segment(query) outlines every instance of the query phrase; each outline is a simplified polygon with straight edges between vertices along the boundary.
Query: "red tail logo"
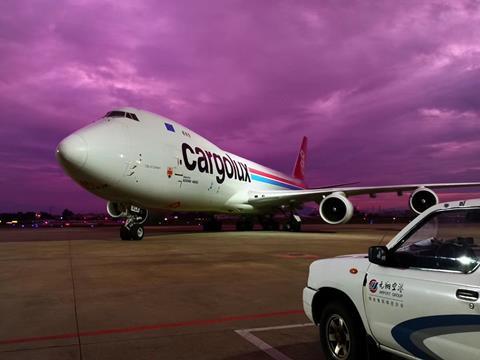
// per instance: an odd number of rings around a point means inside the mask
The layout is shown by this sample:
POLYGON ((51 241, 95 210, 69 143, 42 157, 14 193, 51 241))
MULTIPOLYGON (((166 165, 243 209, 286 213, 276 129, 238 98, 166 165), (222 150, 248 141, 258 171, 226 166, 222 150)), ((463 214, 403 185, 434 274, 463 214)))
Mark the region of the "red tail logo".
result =
POLYGON ((293 176, 295 178, 304 181, 305 177, 305 165, 307 149, 307 137, 304 136, 302 142, 300 150, 294 167, 293 176))

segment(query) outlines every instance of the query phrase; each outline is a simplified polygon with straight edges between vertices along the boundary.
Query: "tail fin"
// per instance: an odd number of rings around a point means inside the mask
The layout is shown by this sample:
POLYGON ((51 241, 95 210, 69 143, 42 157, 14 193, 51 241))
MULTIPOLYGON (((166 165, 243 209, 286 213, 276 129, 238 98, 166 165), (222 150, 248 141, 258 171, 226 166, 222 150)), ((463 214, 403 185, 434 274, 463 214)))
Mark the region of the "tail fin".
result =
POLYGON ((293 172, 293 177, 302 181, 304 181, 305 165, 307 150, 307 144, 308 140, 306 136, 304 136, 301 145, 295 164, 293 172))

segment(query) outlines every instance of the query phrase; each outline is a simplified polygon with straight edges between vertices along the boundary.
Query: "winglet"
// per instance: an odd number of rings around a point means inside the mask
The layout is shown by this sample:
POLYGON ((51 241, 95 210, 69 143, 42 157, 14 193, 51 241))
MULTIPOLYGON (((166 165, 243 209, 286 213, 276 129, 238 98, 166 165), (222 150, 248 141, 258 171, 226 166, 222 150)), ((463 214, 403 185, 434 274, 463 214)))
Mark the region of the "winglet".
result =
POLYGON ((301 145, 295 164, 293 172, 293 177, 302 181, 303 183, 305 176, 305 165, 307 150, 307 144, 308 140, 306 136, 304 136, 301 145))

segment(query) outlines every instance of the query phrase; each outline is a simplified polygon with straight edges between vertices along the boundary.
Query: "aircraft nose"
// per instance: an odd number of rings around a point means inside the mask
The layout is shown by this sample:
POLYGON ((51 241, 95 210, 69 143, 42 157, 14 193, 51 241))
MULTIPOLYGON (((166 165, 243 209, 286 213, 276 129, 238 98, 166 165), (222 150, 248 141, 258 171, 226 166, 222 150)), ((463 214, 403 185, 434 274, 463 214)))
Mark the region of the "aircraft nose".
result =
POLYGON ((74 170, 79 170, 83 168, 87 160, 88 154, 88 146, 85 140, 81 136, 76 134, 72 134, 64 139, 60 142, 57 148, 56 153, 57 158, 62 165, 67 168, 74 170))

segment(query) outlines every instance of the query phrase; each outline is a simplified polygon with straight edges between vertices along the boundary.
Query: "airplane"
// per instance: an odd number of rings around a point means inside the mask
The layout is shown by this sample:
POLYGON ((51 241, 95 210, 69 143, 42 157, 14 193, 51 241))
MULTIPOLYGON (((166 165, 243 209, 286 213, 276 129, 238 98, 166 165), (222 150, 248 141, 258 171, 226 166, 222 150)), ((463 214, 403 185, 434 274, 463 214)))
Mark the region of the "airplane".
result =
POLYGON ((205 212, 211 215, 203 225, 205 231, 220 231, 221 222, 214 215, 218 213, 238 214, 237 231, 253 230, 254 217, 258 217, 264 230, 276 230, 279 226, 272 215, 281 211, 288 215, 287 230, 297 231, 301 230, 301 219, 296 212, 305 202, 317 202, 319 209, 319 215, 326 223, 334 225, 348 222, 353 217, 354 207, 348 198, 357 195, 368 194, 374 198, 377 193, 396 192, 400 197, 404 191, 410 191, 409 206, 417 214, 438 203, 438 195, 431 189, 479 186, 480 182, 460 183, 444 183, 357 187, 342 185, 318 188, 307 188, 305 184, 305 164, 307 152, 307 137, 303 138, 291 177, 223 150, 197 133, 174 121, 147 111, 129 107, 111 110, 100 119, 74 132, 59 143, 56 150, 56 157, 67 174, 86 190, 106 200, 108 214, 115 218, 126 218, 120 230, 121 240, 141 240, 144 235, 144 224, 148 215, 148 209, 205 212))

